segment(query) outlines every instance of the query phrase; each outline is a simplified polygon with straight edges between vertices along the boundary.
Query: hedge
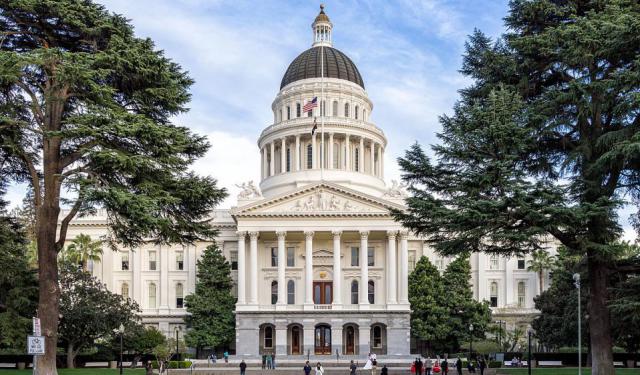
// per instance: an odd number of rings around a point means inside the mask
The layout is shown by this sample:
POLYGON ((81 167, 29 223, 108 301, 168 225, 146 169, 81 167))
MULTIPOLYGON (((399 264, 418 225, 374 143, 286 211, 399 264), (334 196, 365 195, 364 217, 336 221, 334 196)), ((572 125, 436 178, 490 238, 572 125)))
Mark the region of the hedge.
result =
MULTIPOLYGON (((189 368, 193 365, 191 361, 169 361, 169 369, 184 369, 189 368)), ((158 362, 154 360, 155 361, 151 361, 152 367, 155 369, 159 369, 158 362)))

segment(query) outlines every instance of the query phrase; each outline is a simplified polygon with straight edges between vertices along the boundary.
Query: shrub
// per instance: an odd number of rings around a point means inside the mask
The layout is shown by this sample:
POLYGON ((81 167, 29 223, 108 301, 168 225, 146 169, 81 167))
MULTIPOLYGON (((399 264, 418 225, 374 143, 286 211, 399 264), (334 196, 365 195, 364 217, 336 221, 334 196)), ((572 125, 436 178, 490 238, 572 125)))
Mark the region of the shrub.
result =
MULTIPOLYGON (((193 362, 189 361, 169 361, 169 369, 183 369, 190 368, 193 362)), ((158 362, 154 360, 154 361, 151 362, 152 366, 155 369, 159 369, 158 362)))
POLYGON ((488 363, 488 367, 491 368, 498 368, 502 367, 503 363, 500 361, 489 361, 488 363))

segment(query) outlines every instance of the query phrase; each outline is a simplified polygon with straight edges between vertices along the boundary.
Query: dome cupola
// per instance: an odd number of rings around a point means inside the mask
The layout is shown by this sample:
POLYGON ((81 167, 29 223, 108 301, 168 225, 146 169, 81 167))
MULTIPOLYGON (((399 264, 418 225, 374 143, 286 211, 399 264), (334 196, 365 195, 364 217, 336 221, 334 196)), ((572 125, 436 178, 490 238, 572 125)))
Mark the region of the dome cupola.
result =
POLYGON ((314 40, 313 47, 322 46, 331 47, 332 45, 331 33, 332 29, 332 24, 327 16, 324 11, 324 6, 322 3, 320 6, 320 12, 314 21, 312 25, 314 36, 314 40))

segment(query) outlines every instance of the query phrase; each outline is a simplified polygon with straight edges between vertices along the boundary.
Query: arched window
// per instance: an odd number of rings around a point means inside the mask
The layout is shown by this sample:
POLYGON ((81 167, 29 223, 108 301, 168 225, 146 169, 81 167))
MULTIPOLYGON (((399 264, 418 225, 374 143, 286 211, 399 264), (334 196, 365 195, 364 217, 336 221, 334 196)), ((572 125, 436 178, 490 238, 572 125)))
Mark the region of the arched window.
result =
POLYGON ((289 172, 291 171, 291 150, 292 149, 288 148, 286 150, 286 171, 289 172))
POLYGON ((356 120, 358 119, 359 107, 360 106, 356 105, 354 111, 354 115, 356 120))
POLYGON ((307 147, 307 169, 312 169, 313 167, 313 149, 311 144, 308 144, 307 147))
POLYGON ((121 286, 121 296, 127 298, 129 297, 129 287, 128 283, 123 283, 121 286))
POLYGON ((349 104, 347 103, 345 103, 344 113, 344 117, 349 117, 349 104))
POLYGON ((498 305, 498 285, 495 281, 490 284, 490 303, 491 307, 497 307, 498 305))
POLYGON ((360 158, 359 152, 359 148, 355 148, 354 153, 354 171, 359 171, 359 156, 360 158))
POLYGON ((301 105, 300 103, 296 103, 296 117, 301 117, 301 105))
POLYGON ((273 328, 270 326, 266 326, 264 330, 264 347, 267 348, 272 348, 273 346, 273 328))
POLYGON ((334 143, 333 148, 333 167, 334 169, 338 169, 339 163, 340 148, 338 143, 334 143))
POLYGON ((518 283, 517 290, 517 294, 518 292, 517 299, 518 307, 522 308, 525 307, 526 286, 525 282, 521 281, 518 283))
POLYGON ((351 304, 358 304, 358 298, 359 300, 358 293, 358 282, 357 280, 353 280, 351 284, 351 304))
POLYGON ((287 303, 290 304, 295 304, 295 284, 294 280, 289 280, 287 284, 287 303))
POLYGON ((497 270, 498 268, 498 256, 496 255, 491 255, 490 257, 490 261, 489 268, 492 270, 497 270))
POLYGON ((276 281, 272 281, 271 286, 271 304, 275 304, 277 303, 278 295, 278 282, 276 281))
POLYGON ((287 106, 286 109, 287 120, 290 120, 291 118, 291 107, 289 106, 287 106))
POLYGON ((283 119, 283 111, 281 107, 279 111, 278 121, 281 122, 283 119))
POLYGON ((154 283, 150 283, 148 287, 148 302, 149 308, 156 308, 156 286, 154 283))
POLYGON ((368 283, 368 300, 370 304, 374 304, 375 300, 375 285, 373 280, 369 280, 368 283))
POLYGON ((178 283, 176 286, 176 308, 182 308, 184 307, 183 292, 183 285, 182 283, 178 283))
POLYGON ((363 109, 363 113, 362 118, 363 121, 367 121, 367 113, 366 109, 363 109))
POLYGON ((378 325, 377 325, 373 327, 373 347, 376 348, 381 348, 382 346, 382 328, 378 325))
POLYGON ((338 101, 334 101, 332 105, 332 116, 337 117, 338 115, 338 101))

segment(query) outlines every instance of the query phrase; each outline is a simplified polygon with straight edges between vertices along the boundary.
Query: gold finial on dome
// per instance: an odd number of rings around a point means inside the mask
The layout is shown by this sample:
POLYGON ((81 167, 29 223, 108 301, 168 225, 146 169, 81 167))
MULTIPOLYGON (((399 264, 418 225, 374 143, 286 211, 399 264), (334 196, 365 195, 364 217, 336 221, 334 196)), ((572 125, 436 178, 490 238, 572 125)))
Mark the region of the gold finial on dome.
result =
POLYGON ((320 4, 320 11, 318 15, 315 20, 315 22, 330 22, 329 18, 328 17, 325 13, 324 10, 325 6, 324 4, 320 4))

